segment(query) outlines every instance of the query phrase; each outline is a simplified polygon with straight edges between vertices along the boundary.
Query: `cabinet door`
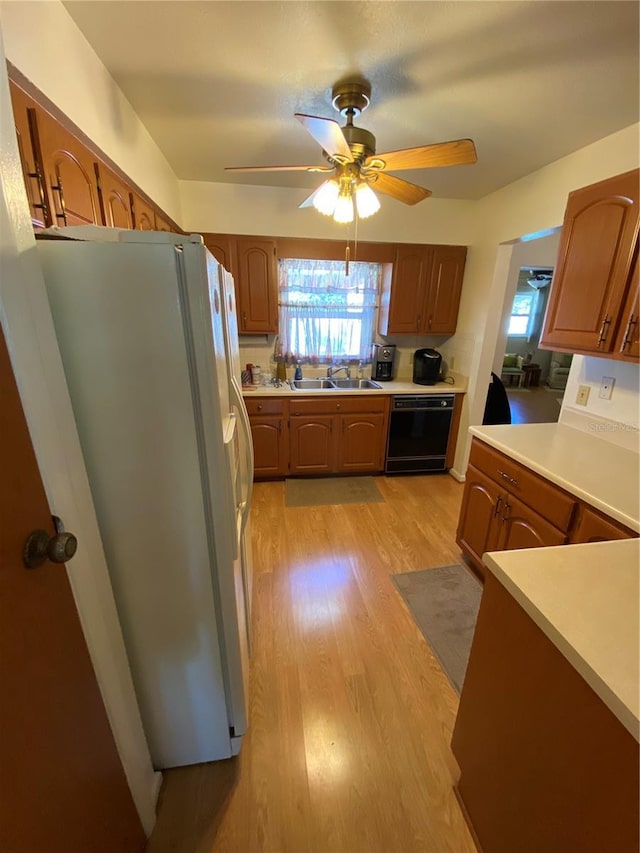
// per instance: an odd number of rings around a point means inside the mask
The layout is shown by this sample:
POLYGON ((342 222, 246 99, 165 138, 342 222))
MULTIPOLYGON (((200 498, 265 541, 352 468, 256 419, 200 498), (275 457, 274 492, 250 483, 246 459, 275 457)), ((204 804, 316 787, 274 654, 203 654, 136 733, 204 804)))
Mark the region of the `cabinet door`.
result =
POLYGON ((380 330, 382 334, 418 333, 425 311, 425 288, 427 253, 424 246, 397 245, 394 256, 387 328, 380 330))
POLYGON ((272 240, 258 240, 250 238, 237 238, 238 304, 239 332, 249 334, 278 332, 276 243, 272 240))
POLYGON ((435 246, 432 251, 428 288, 426 316, 423 321, 423 330, 429 334, 453 334, 456 330, 466 255, 466 247, 456 246, 435 246))
POLYGON ((501 519, 498 546, 497 550, 511 550, 560 545, 566 541, 566 535, 540 516, 521 501, 511 495, 504 494, 499 512, 501 519))
POLYGON ((638 534, 619 524, 612 519, 604 517, 585 506, 582 505, 578 522, 572 533, 570 541, 572 544, 635 538, 638 534))
POLYGON ((33 137, 37 133, 37 129, 34 125, 36 104, 29 96, 12 81, 9 81, 10 91, 19 153, 32 222, 34 228, 44 228, 52 224, 47 196, 45 190, 41 166, 37 157, 33 137))
POLYGON ((137 230, 155 230, 155 213, 152 207, 139 196, 135 193, 131 193, 134 228, 137 230))
POLYGON ((281 417, 250 417, 254 454, 254 478, 262 478, 277 477, 286 475, 288 468, 288 446, 286 424, 281 417))
POLYGON ((639 287, 639 275, 640 263, 636 254, 629 291, 622 310, 621 321, 615 347, 616 353, 628 360, 638 360, 640 356, 640 331, 639 318, 640 310, 639 287))
POLYGON ((501 520, 499 514, 503 499, 496 484, 488 477, 470 465, 467 471, 456 540, 464 552, 471 558, 483 578, 484 570, 482 562, 482 554, 486 551, 497 549, 501 520))
POLYGON ((220 264, 236 278, 236 274, 235 251, 236 247, 234 238, 230 235, 221 234, 221 235, 207 233, 202 236, 206 246, 220 264))
POLYGON ((336 417, 329 415, 319 415, 312 418, 307 416, 297 417, 291 417, 289 421, 290 445, 290 473, 311 474, 333 473, 336 468, 336 443, 334 439, 336 417))
POLYGON ((160 231, 173 232, 174 230, 171 224, 163 217, 156 212, 155 211, 154 218, 155 230, 160 231))
POLYGON ((43 162, 43 169, 46 185, 50 195, 53 224, 62 225, 102 224, 98 195, 97 179, 95 169, 96 159, 86 147, 47 113, 42 110, 37 111, 37 124, 43 162))
POLYGON ((616 327, 630 274, 638 227, 638 169, 570 193, 564 219, 557 264, 547 309, 541 343, 546 348, 556 347, 577 352, 605 353, 613 350, 616 327))
POLYGON ((128 186, 113 172, 103 164, 97 164, 97 169, 99 196, 102 216, 102 222, 105 226, 124 229, 133 229, 133 217, 131 208, 130 193, 128 186))
POLYGON ((340 430, 338 454, 338 470, 344 472, 371 471, 382 471, 384 463, 384 448, 385 436, 384 432, 385 414, 369 414, 367 415, 343 415, 340 419, 340 430))

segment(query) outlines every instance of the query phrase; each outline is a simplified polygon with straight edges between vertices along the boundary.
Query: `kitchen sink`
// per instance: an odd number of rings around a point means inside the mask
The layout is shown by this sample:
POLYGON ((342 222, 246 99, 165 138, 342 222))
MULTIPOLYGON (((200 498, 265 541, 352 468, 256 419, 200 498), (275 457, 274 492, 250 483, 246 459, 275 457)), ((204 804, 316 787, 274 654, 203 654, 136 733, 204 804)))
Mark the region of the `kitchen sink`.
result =
POLYGON ((380 389, 382 386, 375 382, 369 379, 359 379, 332 379, 331 381, 337 389, 361 390, 366 389, 380 389))
POLYGON ((355 390, 378 389, 382 388, 379 384, 368 379, 331 379, 320 378, 316 379, 310 379, 292 380, 290 383, 292 389, 297 390, 355 390))
POLYGON ((290 384, 294 390, 308 390, 327 389, 336 390, 333 382, 327 379, 319 379, 308 379, 292 380, 290 384))

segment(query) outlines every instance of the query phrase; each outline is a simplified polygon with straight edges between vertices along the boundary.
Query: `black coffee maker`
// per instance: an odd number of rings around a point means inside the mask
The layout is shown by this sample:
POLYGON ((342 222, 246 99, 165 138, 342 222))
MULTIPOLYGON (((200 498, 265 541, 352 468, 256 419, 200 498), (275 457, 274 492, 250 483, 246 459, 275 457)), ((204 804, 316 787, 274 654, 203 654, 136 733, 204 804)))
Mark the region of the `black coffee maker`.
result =
POLYGON ((371 379, 381 381, 391 381, 394 377, 394 365, 396 346, 383 344, 373 344, 372 369, 371 379))
POLYGON ((442 356, 437 350, 430 348, 423 348, 415 351, 413 361, 413 382, 422 385, 433 385, 440 379, 442 360, 442 356))

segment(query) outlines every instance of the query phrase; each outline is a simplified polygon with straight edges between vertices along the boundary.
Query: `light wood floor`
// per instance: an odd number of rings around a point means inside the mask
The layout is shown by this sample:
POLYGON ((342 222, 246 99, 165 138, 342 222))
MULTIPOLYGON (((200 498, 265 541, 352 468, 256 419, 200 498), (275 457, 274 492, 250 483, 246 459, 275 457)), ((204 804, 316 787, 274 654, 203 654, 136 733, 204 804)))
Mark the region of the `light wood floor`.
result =
POLYGON ((511 410, 513 424, 528 423, 552 423, 558 421, 564 394, 564 390, 551 390, 543 385, 523 389, 506 387, 511 410))
POLYGON ((463 487, 447 475, 374 478, 386 502, 361 505, 285 508, 283 482, 255 484, 252 518, 255 571, 249 731, 238 759, 166 771, 156 828, 147 853, 210 853, 214 851, 293 853, 469 853, 476 850, 452 789, 458 773, 449 745, 458 699, 390 580, 389 574, 461 562, 454 535, 463 487))

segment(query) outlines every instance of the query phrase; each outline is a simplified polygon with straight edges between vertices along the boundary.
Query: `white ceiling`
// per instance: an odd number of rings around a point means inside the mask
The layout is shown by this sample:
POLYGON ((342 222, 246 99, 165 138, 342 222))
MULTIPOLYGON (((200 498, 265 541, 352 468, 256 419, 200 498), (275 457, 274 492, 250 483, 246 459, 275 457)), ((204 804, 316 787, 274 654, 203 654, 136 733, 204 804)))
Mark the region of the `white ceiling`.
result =
POLYGON ((276 2, 163 0, 67 0, 65 6, 117 82, 180 179, 309 188, 319 185, 321 176, 300 172, 237 175, 223 171, 225 166, 323 164, 321 149, 294 118, 295 111, 342 120, 330 104, 333 83, 349 74, 364 75, 372 84, 372 103, 355 122, 376 134, 378 153, 470 136, 475 142, 479 159, 476 165, 400 172, 398 176, 430 188, 436 197, 477 199, 581 147, 639 121, 639 4, 633 0, 564 0, 516 2, 509 0, 325 2, 276 2))

